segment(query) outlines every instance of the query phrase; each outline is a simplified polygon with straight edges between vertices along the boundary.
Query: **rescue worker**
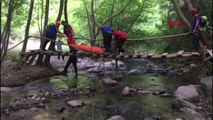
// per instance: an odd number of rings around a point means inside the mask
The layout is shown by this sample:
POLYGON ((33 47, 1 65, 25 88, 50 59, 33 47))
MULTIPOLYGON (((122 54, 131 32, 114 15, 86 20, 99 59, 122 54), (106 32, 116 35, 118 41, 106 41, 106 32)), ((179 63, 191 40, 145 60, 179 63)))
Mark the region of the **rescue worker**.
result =
POLYGON ((57 33, 59 33, 63 35, 63 36, 67 36, 66 35, 62 33, 59 29, 60 23, 60 21, 56 21, 55 25, 54 23, 49 24, 46 29, 45 35, 47 36, 45 37, 51 40, 46 40, 44 41, 44 45, 42 46, 42 50, 46 51, 45 50, 46 46, 49 41, 50 41, 50 45, 48 49, 49 50, 54 50, 55 52, 55 42, 57 35, 57 33))
POLYGON ((103 43, 105 50, 105 51, 109 53, 111 51, 111 47, 112 35, 112 31, 110 27, 106 25, 105 25, 101 27, 101 30, 103 38, 103 43))
POLYGON ((68 60, 66 64, 62 73, 62 74, 67 75, 68 70, 67 70, 71 63, 73 64, 75 74, 78 75, 77 60, 76 53, 77 51, 71 46, 74 45, 75 45, 74 34, 72 27, 67 23, 64 21, 61 22, 61 23, 64 27, 64 33, 67 37, 68 38, 67 42, 69 46, 70 50, 70 53, 71 51, 72 55, 70 55, 68 60))
POLYGON ((200 44, 201 34, 201 30, 202 20, 198 13, 199 13, 198 9, 194 8, 191 10, 191 12, 194 18, 194 20, 192 24, 192 28, 193 42, 192 40, 193 44, 193 51, 200 51, 201 49, 200 44))
POLYGON ((126 51, 123 49, 123 45, 126 40, 127 40, 128 36, 125 32, 118 29, 119 30, 114 30, 112 34, 113 34, 115 41, 116 39, 117 47, 116 45, 118 52, 118 54, 123 53, 126 51))

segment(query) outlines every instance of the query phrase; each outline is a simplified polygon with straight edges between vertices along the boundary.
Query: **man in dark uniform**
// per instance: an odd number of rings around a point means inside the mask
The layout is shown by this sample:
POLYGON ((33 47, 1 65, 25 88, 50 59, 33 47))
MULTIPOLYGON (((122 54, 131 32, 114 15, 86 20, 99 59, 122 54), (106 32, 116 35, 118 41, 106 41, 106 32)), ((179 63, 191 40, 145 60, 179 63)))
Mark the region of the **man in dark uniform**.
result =
POLYGON ((61 72, 65 75, 66 75, 68 71, 67 70, 71 63, 73 64, 74 70, 76 75, 78 75, 77 60, 76 53, 77 51, 72 47, 69 45, 74 45, 75 43, 74 37, 74 33, 72 28, 69 24, 64 21, 60 22, 62 23, 63 26, 64 24, 64 33, 67 37, 68 38, 67 42, 69 46, 70 50, 70 53, 71 51, 72 55, 70 55, 65 67, 64 68, 63 72, 61 72))
POLYGON ((193 42, 193 51, 199 51, 201 50, 200 43, 201 35, 201 31, 202 21, 201 16, 198 15, 198 9, 194 8, 191 10, 191 12, 194 18, 194 20, 192 24, 192 28, 193 42))
POLYGON ((112 31, 110 27, 106 25, 102 26, 101 28, 103 39, 103 44, 106 51, 106 52, 110 52, 111 48, 112 35, 112 31))

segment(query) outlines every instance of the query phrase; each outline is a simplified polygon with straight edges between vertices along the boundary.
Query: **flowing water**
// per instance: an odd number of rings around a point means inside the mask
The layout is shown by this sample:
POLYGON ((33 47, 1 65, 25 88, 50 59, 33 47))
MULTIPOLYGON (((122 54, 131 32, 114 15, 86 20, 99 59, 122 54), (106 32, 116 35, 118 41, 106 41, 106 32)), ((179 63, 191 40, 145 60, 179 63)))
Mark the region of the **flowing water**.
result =
POLYGON ((1 116, 2 120, 68 120, 105 120, 109 118, 114 115, 119 115, 123 116, 127 120, 143 120, 146 118, 151 118, 155 116, 159 116, 163 120, 174 120, 177 118, 172 115, 172 108, 171 103, 172 97, 162 97, 150 94, 146 95, 122 96, 122 91, 125 86, 128 86, 134 88, 142 88, 146 90, 161 86, 161 87, 165 88, 168 93, 172 94, 178 85, 179 86, 185 84, 186 78, 182 76, 167 76, 156 74, 147 73, 144 69, 150 61, 140 60, 133 61, 126 61, 127 66, 125 70, 120 70, 116 73, 115 71, 108 71, 113 72, 113 76, 122 74, 123 79, 118 81, 118 85, 114 87, 104 86, 100 80, 105 76, 109 76, 111 74, 106 72, 98 75, 93 73, 88 73, 84 71, 80 71, 80 75, 76 78, 72 73, 65 77, 61 76, 50 77, 49 79, 41 80, 34 82, 28 84, 22 87, 13 88, 10 92, 2 92, 1 97, 2 104, 12 100, 21 98, 27 95, 36 95, 42 92, 51 91, 58 89, 81 88, 90 84, 94 85, 96 87, 96 91, 92 93, 85 95, 69 96, 59 99, 53 99, 45 105, 45 109, 37 108, 23 109, 15 112, 11 112, 9 116, 1 116), (79 108, 72 108, 67 105, 67 100, 81 100, 85 105, 79 108), (129 70, 135 69, 136 68, 141 72, 138 74, 127 74, 129 70), (55 110, 62 107, 66 109, 61 113, 55 110))

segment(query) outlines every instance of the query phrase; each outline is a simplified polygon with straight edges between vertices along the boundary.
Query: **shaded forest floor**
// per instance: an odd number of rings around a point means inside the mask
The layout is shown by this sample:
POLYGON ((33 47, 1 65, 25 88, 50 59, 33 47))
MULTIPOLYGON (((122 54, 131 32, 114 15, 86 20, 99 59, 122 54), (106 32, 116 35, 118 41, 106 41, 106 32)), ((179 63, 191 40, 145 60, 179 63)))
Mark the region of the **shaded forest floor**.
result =
POLYGON ((55 75, 57 75, 57 72, 55 72, 47 67, 43 66, 24 66, 20 69, 17 69, 16 66, 16 62, 14 62, 10 60, 5 60, 1 67, 1 86, 5 86, 10 87, 19 86, 23 85, 28 82, 36 80, 40 78, 43 78, 55 75))

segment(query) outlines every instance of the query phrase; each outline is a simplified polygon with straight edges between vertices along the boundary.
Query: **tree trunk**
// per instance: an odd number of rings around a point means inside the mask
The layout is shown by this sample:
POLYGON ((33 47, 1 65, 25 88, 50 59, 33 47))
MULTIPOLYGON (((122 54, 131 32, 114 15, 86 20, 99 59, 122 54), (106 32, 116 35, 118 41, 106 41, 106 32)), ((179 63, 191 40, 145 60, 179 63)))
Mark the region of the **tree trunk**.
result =
POLYGON ((172 0, 172 2, 174 6, 176 12, 179 17, 183 23, 187 28, 187 29, 191 31, 191 25, 184 15, 183 14, 177 1, 178 0, 172 0))
MULTIPOLYGON (((112 4, 111 15, 112 17, 114 10, 114 6, 115 2, 114 4, 115 0, 112 0, 112 4)), ((109 26, 112 27, 113 23, 113 17, 110 21, 110 22, 109 26)))
MULTIPOLYGON (((2 0, 0 2, 0 15, 2 12, 1 13, 2 10, 2 0)), ((2 44, 2 39, 0 39, 0 54, 1 52, 1 44, 2 46, 1 42, 2 44)), ((0 22, 0 29, 1 27, 1 20, 0 22)), ((0 35, 2 35, 1 32, 1 28, 0 31, 0 35)))
MULTIPOLYGON (((43 33, 43 14, 44 10, 43 12, 44 7, 43 6, 44 2, 45 1, 41 0, 41 20, 40 18, 41 26, 41 30, 43 33)), ((41 34, 42 34, 42 33, 41 32, 41 34)))
MULTIPOLYGON (((61 20, 62 12, 63 12, 63 8, 64 0, 61 0, 60 2, 59 11, 57 19, 59 22, 61 20)), ((50 66, 50 60, 51 56, 50 55, 46 55, 44 62, 44 64, 48 66, 49 64, 50 66)), ((56 42, 56 39, 55 40, 56 42)))
POLYGON ((14 0, 10 0, 9 3, 7 18, 7 21, 3 32, 1 36, 1 39, 0 44, 1 42, 0 46, 1 44, 1 63, 2 63, 4 58, 7 54, 8 45, 9 41, 9 39, 11 28, 11 23, 14 10, 14 6, 15 2, 14 0))
POLYGON ((191 4, 190 0, 184 0, 184 2, 187 6, 187 7, 190 12, 193 8, 192 4, 191 4))
MULTIPOLYGON (((49 11, 49 0, 46 0, 45 14, 45 18, 44 22, 43 31, 42 37, 40 43, 41 41, 40 48, 41 49, 42 49, 44 44, 45 39, 42 38, 46 37, 45 32, 46 34, 46 27, 48 23, 49 11)), ((44 64, 43 58, 44 56, 43 55, 39 55, 38 58, 37 63, 35 64, 40 65, 44 64)))
POLYGON ((58 15, 57 20, 59 20, 60 22, 61 18, 63 9, 64 1, 65 0, 60 0, 59 12, 58 15))
POLYGON ((94 23, 96 23, 95 19, 94 6, 94 0, 92 0, 91 3, 91 22, 92 26, 91 24, 92 31, 91 29, 92 33, 92 39, 95 39, 91 41, 91 45, 95 45, 95 41, 96 37, 95 35, 96 31, 96 24, 94 23))
POLYGON ((88 25, 90 35, 90 39, 92 39, 92 32, 91 29, 92 31, 91 27, 90 22, 90 17, 88 9, 86 5, 86 4, 85 0, 83 0, 86 12, 88 25))
MULTIPOLYGON (((27 45, 29 32, 31 22, 33 9, 34 4, 34 0, 31 0, 30 9, 28 15, 28 20, 26 26, 25 32, 25 36, 23 45, 22 49, 22 53, 25 53, 27 45)), ((23 60, 24 56, 21 55, 19 60, 18 63, 18 67, 22 67, 20 66, 23 65, 23 60)))
MULTIPOLYGON (((39 2, 38 0, 37 10, 37 14, 36 19, 37 17, 37 24, 38 22, 37 26, 38 24, 38 30, 41 37, 42 34, 40 22, 40 18, 39 16, 40 14, 40 9, 39 2)), ((41 17, 41 19, 42 19, 42 18, 41 17)))
POLYGON ((68 19, 67 8, 67 4, 68 0, 65 0, 64 13, 65 22, 69 24, 68 19))

